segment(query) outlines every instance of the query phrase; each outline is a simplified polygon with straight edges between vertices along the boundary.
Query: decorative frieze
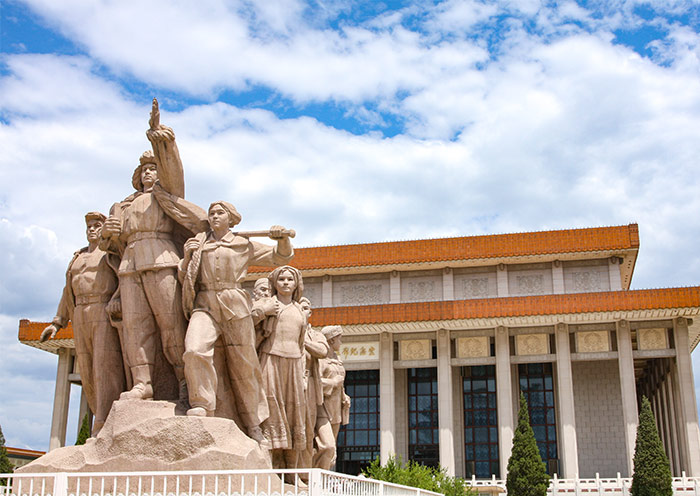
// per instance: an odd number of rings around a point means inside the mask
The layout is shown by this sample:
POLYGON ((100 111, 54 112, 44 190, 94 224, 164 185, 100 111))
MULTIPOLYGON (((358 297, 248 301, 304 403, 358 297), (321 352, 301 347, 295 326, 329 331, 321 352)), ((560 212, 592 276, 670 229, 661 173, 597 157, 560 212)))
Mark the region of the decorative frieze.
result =
POLYGON ((418 340, 403 340, 399 341, 399 360, 426 360, 432 358, 432 348, 430 339, 422 339, 418 340))
POLYGON ((607 352, 611 350, 610 341, 610 333, 607 331, 584 331, 575 333, 576 341, 576 349, 578 353, 586 353, 607 352))
POLYGON ((516 354, 521 356, 532 355, 545 355, 550 353, 549 338, 549 334, 521 334, 515 336, 516 354))
POLYGON ((441 300, 443 295, 443 278, 441 273, 416 276, 409 273, 403 273, 401 277, 401 301, 409 302, 430 301, 441 300))
POLYGON ((456 358, 471 358, 490 357, 490 341, 488 336, 474 336, 472 337, 461 337, 456 339, 456 358))
POLYGON ((355 342, 342 344, 340 350, 340 355, 345 362, 356 362, 379 361, 379 341, 370 341, 368 342, 355 342))
POLYGON ((610 290, 610 283, 609 270, 607 265, 576 265, 566 267, 564 273, 566 292, 571 293, 596 292, 610 290))
POLYGON ((653 350, 666 349, 669 347, 667 330, 664 328, 652 328, 648 329, 637 329, 637 338, 638 350, 653 350))
POLYGON ((516 275, 515 277, 518 294, 529 295, 542 294, 544 291, 544 274, 533 274, 531 275, 516 275))

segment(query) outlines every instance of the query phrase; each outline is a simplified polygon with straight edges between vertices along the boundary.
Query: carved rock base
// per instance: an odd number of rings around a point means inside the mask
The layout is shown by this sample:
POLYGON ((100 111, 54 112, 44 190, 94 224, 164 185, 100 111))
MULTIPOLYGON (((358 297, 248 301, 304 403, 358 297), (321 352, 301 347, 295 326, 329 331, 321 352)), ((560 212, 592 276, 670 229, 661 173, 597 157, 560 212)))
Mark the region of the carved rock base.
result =
POLYGON ((56 449, 16 471, 20 473, 77 472, 124 472, 265 469, 271 468, 270 454, 242 432, 234 422, 225 418, 175 416, 175 403, 164 401, 123 400, 114 403, 104 426, 96 438, 91 438, 84 446, 72 446, 56 449))

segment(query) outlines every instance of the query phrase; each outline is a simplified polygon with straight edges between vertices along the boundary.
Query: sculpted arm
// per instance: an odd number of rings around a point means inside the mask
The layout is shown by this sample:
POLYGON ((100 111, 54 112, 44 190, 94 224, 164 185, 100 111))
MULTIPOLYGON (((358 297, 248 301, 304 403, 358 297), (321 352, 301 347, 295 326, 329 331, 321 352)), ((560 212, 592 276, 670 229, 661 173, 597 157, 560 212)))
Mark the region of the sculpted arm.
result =
POLYGON ((73 296, 68 281, 64 288, 55 316, 52 321, 42 332, 40 336, 40 341, 43 342, 54 337, 59 330, 67 325, 72 316, 71 314, 73 296))
POLYGON ((326 358, 330 350, 330 348, 325 337, 321 334, 312 330, 306 334, 307 339, 305 339, 304 344, 305 348, 313 358, 319 359, 326 358))
POLYGON ((179 197, 184 198, 185 191, 183 167, 175 140, 175 135, 172 129, 164 125, 160 124, 160 114, 157 100, 154 97, 151 114, 149 123, 151 127, 146 132, 148 138, 152 145, 153 149, 158 165, 158 179, 163 189, 172 194, 179 197))

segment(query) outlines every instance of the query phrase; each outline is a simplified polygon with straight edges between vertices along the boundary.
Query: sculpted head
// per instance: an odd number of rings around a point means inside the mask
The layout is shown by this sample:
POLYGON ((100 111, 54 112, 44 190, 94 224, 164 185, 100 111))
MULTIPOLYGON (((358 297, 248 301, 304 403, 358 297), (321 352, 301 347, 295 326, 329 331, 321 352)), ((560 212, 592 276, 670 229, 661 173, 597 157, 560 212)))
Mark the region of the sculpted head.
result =
POLYGON ((87 239, 89 243, 95 243, 99 241, 102 227, 106 218, 102 213, 98 212, 90 212, 85 215, 86 229, 86 233, 87 239))
POLYGON ((241 222, 241 216, 233 205, 224 201, 216 201, 209 206, 208 215, 210 226, 214 229, 213 221, 216 221, 217 226, 219 226, 223 223, 227 228, 233 227, 241 222), (223 215, 223 214, 225 214, 225 219, 223 215))
POLYGON ((151 189, 157 180, 157 164, 153 151, 147 150, 141 156, 139 160, 139 164, 134 171, 132 178, 132 186, 138 191, 147 191, 151 189))
POLYGON ((298 302, 301 298, 303 294, 303 282, 301 274, 299 270, 290 266, 281 266, 272 271, 268 277, 270 284, 272 295, 286 295, 291 294, 293 300, 298 302))
POLYGON ((253 299, 257 301, 262 298, 268 297, 272 296, 271 295, 270 283, 267 277, 263 277, 256 280, 253 290, 253 299))
POLYGON ((300 304, 302 308, 302 312, 303 312, 307 320, 308 321, 312 313, 311 303, 309 299, 306 297, 301 297, 299 301, 300 304))
POLYGON ((330 326, 326 326, 322 328, 322 332, 328 343, 334 351, 338 352, 342 343, 342 335, 343 331, 341 325, 332 325, 330 326))

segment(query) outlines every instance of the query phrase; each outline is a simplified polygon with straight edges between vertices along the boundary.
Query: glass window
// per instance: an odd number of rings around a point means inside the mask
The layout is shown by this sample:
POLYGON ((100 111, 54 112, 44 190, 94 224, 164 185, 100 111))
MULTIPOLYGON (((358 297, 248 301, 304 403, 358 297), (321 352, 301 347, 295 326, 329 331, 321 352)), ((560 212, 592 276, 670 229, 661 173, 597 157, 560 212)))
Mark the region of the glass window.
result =
POLYGON ((471 478, 472 474, 478 478, 489 478, 493 475, 500 477, 498 453, 498 430, 495 385, 495 366, 472 366, 463 368, 464 411, 466 476, 471 478))
POLYGON ((439 462, 439 446, 438 442, 439 434, 438 419, 437 368, 412 368, 407 371, 408 376, 409 438, 409 459, 426 465, 438 467, 439 462))
POLYGON ((379 370, 364 370, 362 371, 347 371, 344 385, 346 394, 351 397, 350 423, 346 425, 341 425, 338 437, 336 471, 356 476, 379 455, 379 401, 378 394, 379 370))
POLYGON ((556 470, 558 463, 557 455, 556 422, 551 362, 540 364, 519 364, 519 380, 520 388, 527 400, 530 420, 540 452, 542 458, 548 469, 556 470))

